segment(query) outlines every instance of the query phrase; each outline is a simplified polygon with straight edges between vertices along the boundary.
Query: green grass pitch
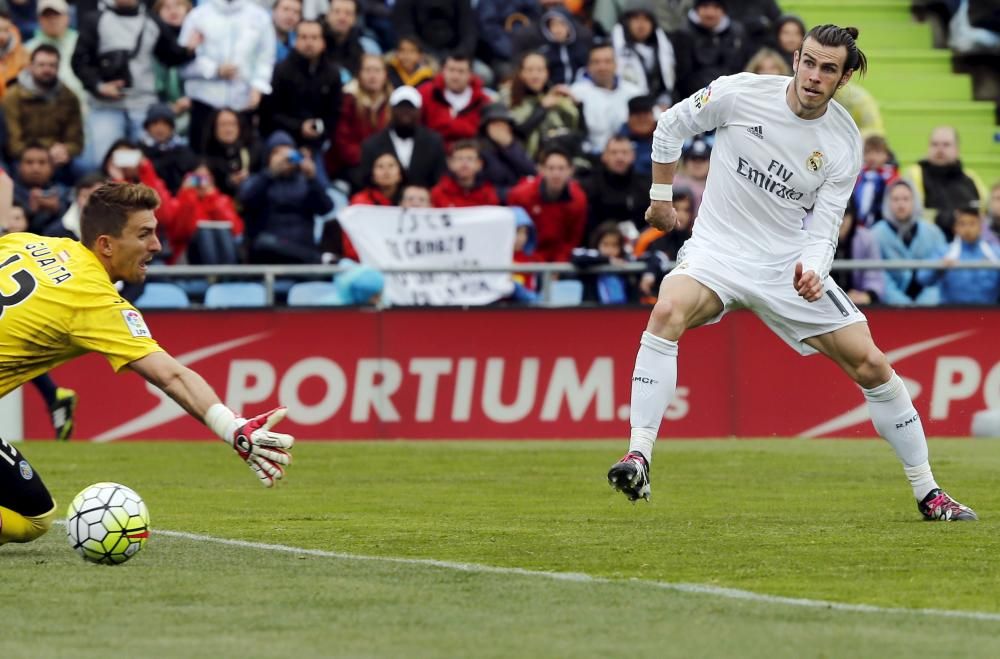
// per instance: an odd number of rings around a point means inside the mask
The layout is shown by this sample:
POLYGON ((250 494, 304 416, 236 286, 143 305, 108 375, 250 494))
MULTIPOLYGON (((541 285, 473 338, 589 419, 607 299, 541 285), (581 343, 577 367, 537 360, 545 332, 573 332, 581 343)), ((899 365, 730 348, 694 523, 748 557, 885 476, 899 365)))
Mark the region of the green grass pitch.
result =
POLYGON ((5 658, 170 657, 1000 657, 1000 487, 1000 441, 933 441, 930 452, 938 481, 980 514, 980 523, 922 523, 898 463, 887 445, 876 441, 662 441, 656 449, 652 504, 631 505, 607 486, 604 474, 626 445, 619 442, 467 442, 301 443, 283 488, 265 491, 224 445, 217 443, 21 444, 64 508, 76 492, 94 481, 113 480, 132 486, 146 499, 154 528, 148 545, 133 561, 118 568, 86 564, 69 549, 61 525, 35 543, 0 547, 4 589, 0 654, 5 658), (858 613, 674 591, 659 584, 690 583, 741 589, 762 594, 871 605, 880 608, 858 613), (370 557, 405 557, 525 569, 518 573, 270 550, 157 534, 158 529, 370 557), (988 613, 984 620, 884 610, 928 608, 988 613), (536 572, 582 573, 599 579, 568 581, 536 572))

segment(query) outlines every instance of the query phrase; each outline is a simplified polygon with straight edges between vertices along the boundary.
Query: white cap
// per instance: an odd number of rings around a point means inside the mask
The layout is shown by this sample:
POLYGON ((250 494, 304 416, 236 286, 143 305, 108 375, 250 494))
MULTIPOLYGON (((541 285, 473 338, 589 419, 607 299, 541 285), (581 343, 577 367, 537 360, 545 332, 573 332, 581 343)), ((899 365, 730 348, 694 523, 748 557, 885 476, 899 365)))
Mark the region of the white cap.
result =
POLYGON ((395 89, 391 94, 389 100, 390 107, 394 107, 403 101, 411 103, 416 108, 421 108, 422 104, 422 97, 418 90, 411 86, 402 86, 395 89))
POLYGON ((66 0, 39 0, 37 7, 37 14, 40 15, 46 10, 52 10, 64 15, 69 14, 69 6, 66 0))

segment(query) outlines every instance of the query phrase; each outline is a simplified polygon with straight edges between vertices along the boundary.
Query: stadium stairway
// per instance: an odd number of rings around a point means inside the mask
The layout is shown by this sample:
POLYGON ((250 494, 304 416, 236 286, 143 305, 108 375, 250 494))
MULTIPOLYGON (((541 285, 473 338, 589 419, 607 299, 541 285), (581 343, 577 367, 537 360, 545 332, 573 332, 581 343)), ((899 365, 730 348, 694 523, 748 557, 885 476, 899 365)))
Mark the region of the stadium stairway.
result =
POLYGON ((868 57, 870 69, 866 77, 857 81, 879 101, 889 143, 903 168, 926 156, 928 137, 934 126, 945 124, 958 128, 963 165, 977 172, 988 187, 1000 179, 1000 133, 996 123, 996 106, 994 101, 973 100, 973 83, 970 75, 954 73, 952 53, 948 49, 934 48, 931 24, 918 22, 911 11, 911 0, 781 0, 783 12, 800 15, 809 27, 825 23, 856 26, 860 31, 859 45, 868 57))

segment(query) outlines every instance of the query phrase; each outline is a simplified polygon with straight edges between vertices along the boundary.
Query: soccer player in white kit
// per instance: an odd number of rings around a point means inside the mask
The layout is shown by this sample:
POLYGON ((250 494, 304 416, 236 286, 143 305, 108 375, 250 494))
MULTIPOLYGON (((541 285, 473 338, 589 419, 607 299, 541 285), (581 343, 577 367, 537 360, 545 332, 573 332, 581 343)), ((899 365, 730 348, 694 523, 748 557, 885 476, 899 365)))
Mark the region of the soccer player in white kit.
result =
POLYGON ((865 317, 828 275, 838 239, 839 226, 861 165, 861 139, 851 116, 831 97, 857 71, 866 72, 867 60, 856 45, 857 29, 824 24, 811 29, 793 60, 793 78, 745 73, 722 77, 660 115, 653 142, 653 180, 646 220, 659 230, 670 231, 676 222, 671 185, 684 139, 717 128, 706 189, 692 236, 679 254, 677 267, 664 279, 637 354, 631 389, 631 439, 628 453, 608 471, 609 483, 633 501, 650 498, 649 468, 656 434, 676 387, 678 341, 686 329, 719 321, 728 310, 741 307, 753 311, 781 338, 802 354, 822 353, 833 360, 862 388, 875 428, 891 445, 903 465, 921 513, 927 520, 975 520, 978 516, 939 488, 929 467, 927 444, 922 425, 905 386, 872 339, 865 317), (808 208, 813 212, 807 227, 803 225, 808 208))

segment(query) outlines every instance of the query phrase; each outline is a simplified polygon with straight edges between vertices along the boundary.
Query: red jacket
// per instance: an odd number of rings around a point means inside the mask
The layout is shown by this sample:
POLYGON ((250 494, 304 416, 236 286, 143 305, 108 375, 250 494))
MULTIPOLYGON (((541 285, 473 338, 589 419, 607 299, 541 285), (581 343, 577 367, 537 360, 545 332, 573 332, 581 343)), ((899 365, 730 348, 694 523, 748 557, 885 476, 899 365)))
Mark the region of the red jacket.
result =
MULTIPOLYGON (((364 189, 356 193, 350 199, 350 205, 365 205, 388 206, 395 206, 395 203, 375 187, 364 189)), ((342 256, 353 260, 358 261, 359 257, 346 232, 342 232, 342 256)))
POLYGON ((571 180, 559 199, 552 201, 543 201, 541 192, 542 178, 533 176, 522 179, 508 192, 507 206, 522 206, 532 219, 535 225, 537 240, 536 252, 545 262, 569 262, 572 250, 582 244, 587 216, 587 201, 586 196, 579 184, 571 180))
POLYGON ((171 244, 173 252, 170 262, 175 262, 186 250, 197 229, 198 222, 204 220, 227 221, 232 225, 233 235, 238 236, 244 232, 244 223, 236 211, 232 198, 220 192, 214 187, 203 196, 199 197, 196 188, 186 187, 180 190, 175 198, 177 203, 177 210, 172 223, 166 227, 167 237, 171 244))
POLYGON ((358 166, 361 161, 361 143, 370 136, 384 129, 388 125, 390 116, 388 103, 384 102, 377 108, 364 107, 353 94, 345 93, 342 100, 341 110, 335 133, 335 137, 325 157, 326 170, 333 176, 344 169, 358 166))
POLYGON ((463 189, 450 174, 445 174, 433 188, 430 193, 432 205, 437 208, 501 205, 493 184, 485 181, 479 183, 471 189, 463 189))
POLYGON ((472 94, 469 104, 455 115, 444 96, 445 88, 443 74, 438 74, 434 79, 421 86, 419 90, 422 97, 422 120, 423 124, 440 135, 447 144, 460 139, 471 139, 476 137, 479 131, 480 117, 483 108, 491 103, 491 99, 483 92, 481 79, 473 75, 470 82, 472 94))

